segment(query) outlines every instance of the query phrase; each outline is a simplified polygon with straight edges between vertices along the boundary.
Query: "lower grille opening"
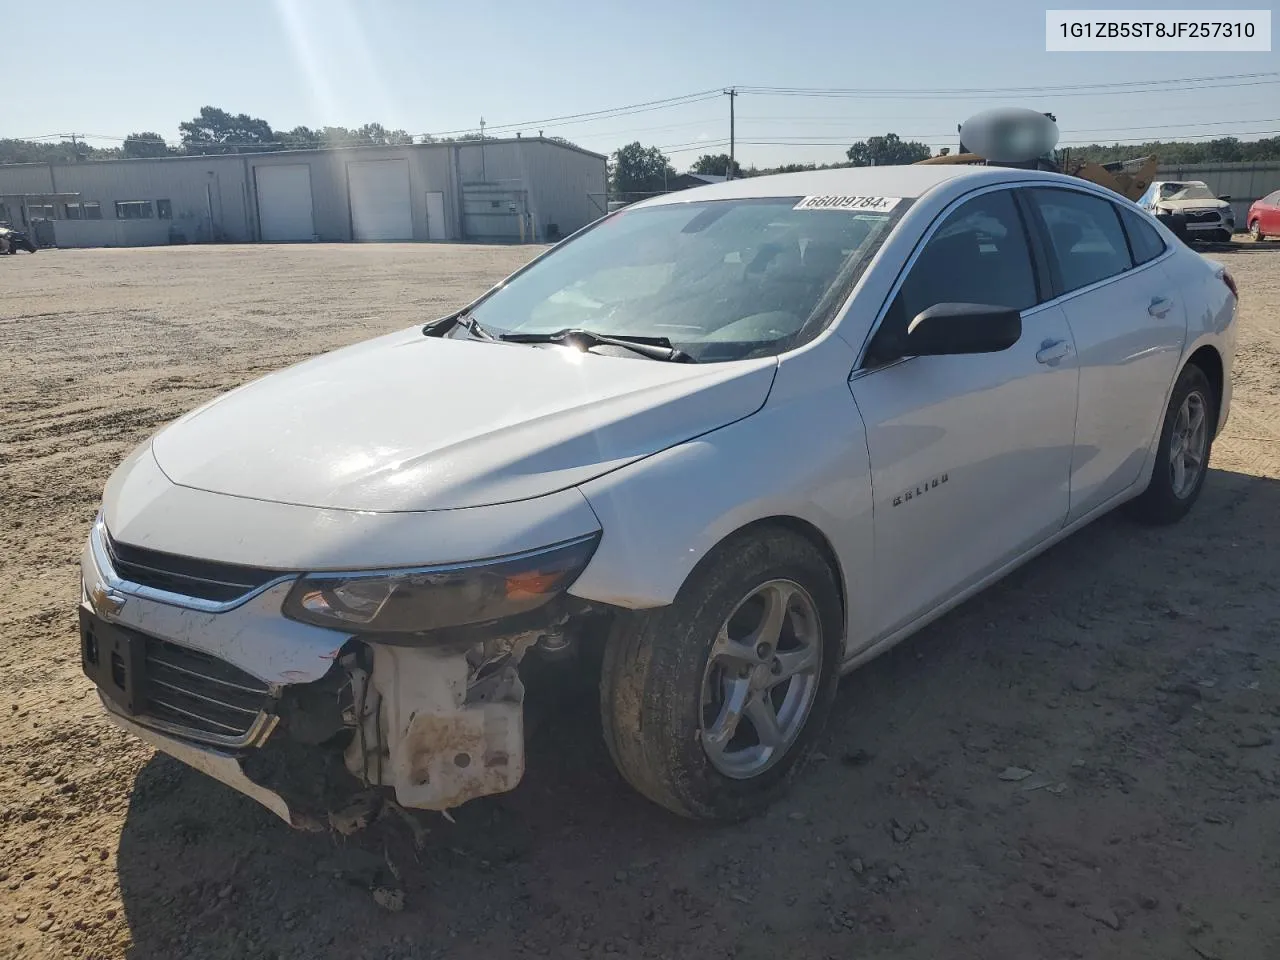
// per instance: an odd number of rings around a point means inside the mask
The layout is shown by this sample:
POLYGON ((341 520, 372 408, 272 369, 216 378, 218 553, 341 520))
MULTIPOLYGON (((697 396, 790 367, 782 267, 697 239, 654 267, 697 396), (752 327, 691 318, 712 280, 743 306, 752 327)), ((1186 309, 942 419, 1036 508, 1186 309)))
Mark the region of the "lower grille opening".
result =
POLYGON ((147 636, 145 643, 145 669, 143 686, 144 716, 184 730, 194 739, 212 738, 215 742, 247 739, 274 703, 269 686, 262 681, 217 657, 147 636))

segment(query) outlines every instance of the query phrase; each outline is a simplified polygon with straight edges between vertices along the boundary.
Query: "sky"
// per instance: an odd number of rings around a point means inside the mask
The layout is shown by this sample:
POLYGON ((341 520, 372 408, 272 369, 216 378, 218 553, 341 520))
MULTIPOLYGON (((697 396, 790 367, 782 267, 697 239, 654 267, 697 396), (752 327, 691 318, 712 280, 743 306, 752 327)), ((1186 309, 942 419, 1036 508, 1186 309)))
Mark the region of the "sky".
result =
MULTIPOLYGON (((768 0, 695 0, 681 4, 622 4, 616 0, 523 2, 407 0, 220 0, 215 4, 153 0, 59 0, 6 4, 0 20, 9 39, 0 112, 0 137, 42 137, 75 132, 96 146, 115 146, 130 132, 154 131, 177 143, 179 123, 209 105, 266 119, 276 129, 376 122, 416 134, 475 130, 483 117, 491 134, 559 135, 604 154, 631 140, 662 147, 679 170, 703 153, 727 152, 730 86, 876 90, 875 95, 799 96, 744 91, 735 99, 737 158, 743 165, 840 161, 849 142, 892 131, 905 138, 954 148, 956 124, 982 109, 1015 104, 1056 113, 1063 143, 1235 135, 1247 140, 1280 133, 1280 53, 1046 53, 1044 6, 1013 0, 768 0), (1118 84, 1272 72, 1277 76, 1133 91, 1118 84), (556 118, 687 96, 686 100, 616 116, 552 122, 556 118), (955 91, 1029 88, 1042 92, 971 95, 955 91), (1060 88, 1093 84, 1087 92, 1060 88)), ((1163 0, 1166 8, 1237 9, 1246 3, 1163 0)))

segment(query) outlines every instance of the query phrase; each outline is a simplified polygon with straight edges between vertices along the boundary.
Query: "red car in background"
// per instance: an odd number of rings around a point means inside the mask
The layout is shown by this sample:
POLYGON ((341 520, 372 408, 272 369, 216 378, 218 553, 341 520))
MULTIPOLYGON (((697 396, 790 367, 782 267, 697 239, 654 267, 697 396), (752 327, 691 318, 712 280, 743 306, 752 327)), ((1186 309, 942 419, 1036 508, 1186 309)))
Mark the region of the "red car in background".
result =
POLYGON ((1254 202, 1249 209, 1246 220, 1247 227, 1253 239, 1258 242, 1269 236, 1280 237, 1280 189, 1254 202))

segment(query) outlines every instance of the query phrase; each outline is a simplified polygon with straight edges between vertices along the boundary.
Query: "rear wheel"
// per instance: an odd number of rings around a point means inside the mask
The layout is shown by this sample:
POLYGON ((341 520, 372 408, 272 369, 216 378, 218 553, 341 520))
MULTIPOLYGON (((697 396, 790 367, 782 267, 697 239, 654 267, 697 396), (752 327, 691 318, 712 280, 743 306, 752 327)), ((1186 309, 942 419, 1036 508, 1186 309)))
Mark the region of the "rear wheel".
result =
POLYGON ((1254 219, 1249 225, 1249 231, 1251 238, 1256 242, 1260 242, 1266 238, 1261 229, 1260 222, 1258 219, 1254 219))
POLYGON ((671 606, 653 612, 619 617, 606 647, 600 687, 604 734, 619 772, 643 795, 678 814, 697 819, 740 819, 758 812, 781 794, 809 751, 834 699, 843 634, 843 615, 834 573, 821 552, 804 538, 784 528, 759 528, 724 542, 695 569, 671 606))
POLYGON ((1185 516, 1198 497, 1205 481, 1217 415, 1218 398, 1203 371, 1192 363, 1183 369, 1174 388, 1163 425, 1150 484, 1145 492, 1132 502, 1131 512, 1140 521, 1155 524, 1173 523, 1185 516))

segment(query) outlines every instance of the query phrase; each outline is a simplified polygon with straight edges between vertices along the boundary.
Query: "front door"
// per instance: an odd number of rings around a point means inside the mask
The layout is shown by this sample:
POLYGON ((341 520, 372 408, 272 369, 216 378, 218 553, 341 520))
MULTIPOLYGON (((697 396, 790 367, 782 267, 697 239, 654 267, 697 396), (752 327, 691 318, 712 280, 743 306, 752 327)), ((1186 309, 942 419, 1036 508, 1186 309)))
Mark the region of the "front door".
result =
POLYGON ((906 276, 869 347, 868 360, 849 383, 866 427, 874 493, 876 595, 880 602, 873 640, 897 630, 1062 529, 1067 513, 1077 391, 1076 353, 1065 318, 1058 306, 1040 306, 1026 226, 1009 190, 983 193, 960 204, 939 224, 906 276), (894 339, 920 311, 941 302, 988 303, 1022 310, 1023 335, 1011 349, 991 354, 915 357, 877 364, 877 350, 894 339))

